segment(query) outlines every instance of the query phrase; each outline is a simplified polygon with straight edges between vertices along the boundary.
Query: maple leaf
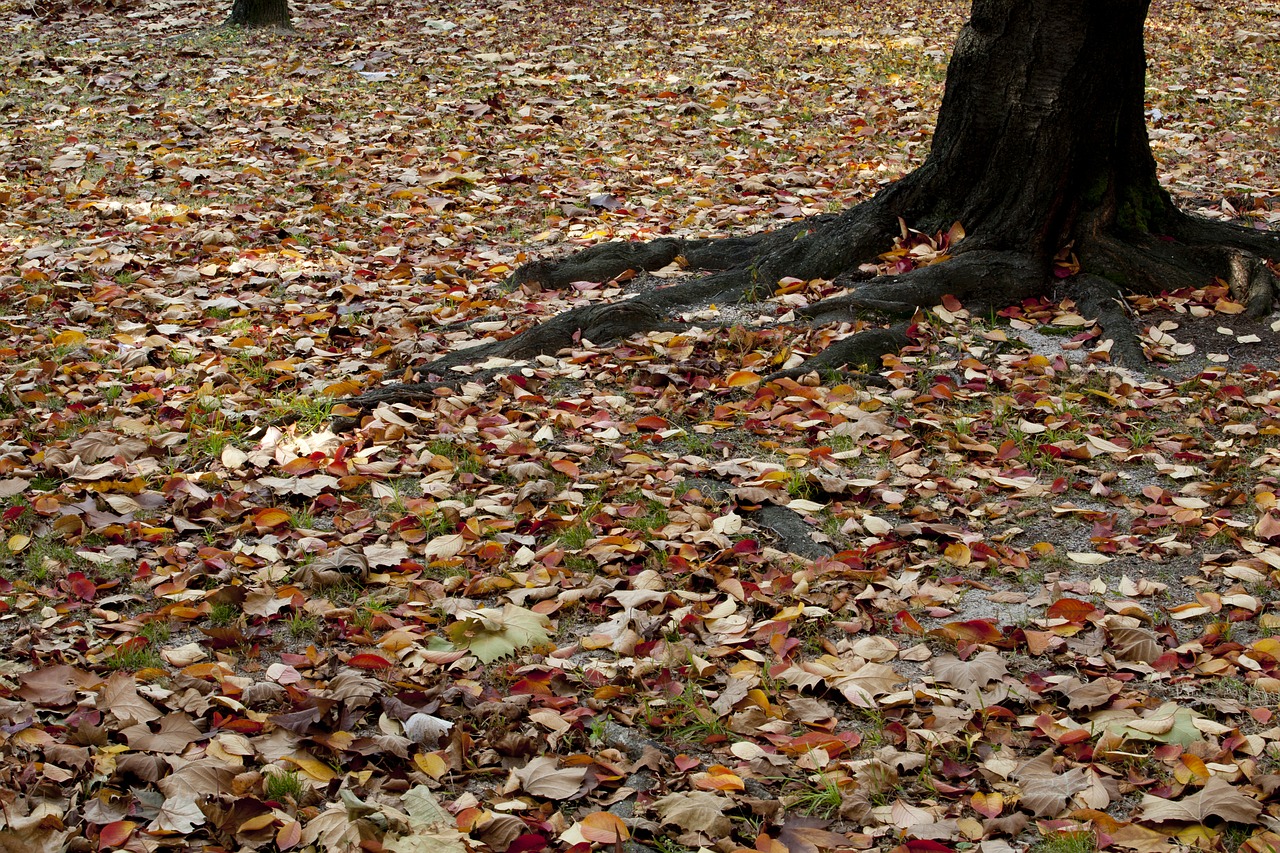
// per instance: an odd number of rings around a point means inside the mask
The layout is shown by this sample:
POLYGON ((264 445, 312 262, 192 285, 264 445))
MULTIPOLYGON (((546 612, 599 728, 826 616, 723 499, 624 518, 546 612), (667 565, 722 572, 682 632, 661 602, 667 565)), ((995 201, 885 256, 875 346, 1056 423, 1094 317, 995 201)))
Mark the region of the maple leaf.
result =
POLYGON ((181 752, 193 742, 208 737, 192 723, 189 714, 175 711, 160 719, 158 731, 152 732, 146 723, 137 723, 121 730, 121 734, 125 737, 132 749, 143 751, 153 751, 172 754, 181 752))
POLYGON ((778 831, 778 840, 792 853, 818 853, 823 849, 845 848, 850 844, 848 837, 832 832, 825 829, 831 822, 814 818, 795 816, 789 816, 778 831))
POLYGON ((486 608, 457 612, 457 621, 445 630, 452 644, 473 654, 484 664, 514 653, 518 649, 549 644, 550 622, 545 616, 509 603, 501 609, 486 608))
POLYGON ((1211 819, 1217 819, 1246 824, 1255 824, 1262 810, 1261 804, 1236 788, 1220 776, 1213 776, 1199 791, 1175 801, 1147 794, 1139 805, 1143 821, 1158 823, 1174 821, 1202 824, 1211 819))
POLYGON ((1110 678, 1100 678, 1090 682, 1084 682, 1073 676, 1053 679, 1054 685, 1048 689, 1065 694, 1068 699, 1068 706, 1073 709, 1092 709, 1109 703, 1114 696, 1118 694, 1122 686, 1121 682, 1110 678))
POLYGON ((664 823, 673 824, 688 832, 696 832, 713 838, 727 835, 731 830, 731 822, 724 812, 734 804, 727 798, 710 792, 700 791, 671 793, 653 802, 652 807, 664 823))
POLYGON ((1030 761, 1024 763, 1015 770, 1013 776, 1019 783, 1022 790, 1021 804, 1032 810, 1038 817, 1054 817, 1064 812, 1072 796, 1088 787, 1090 783, 1087 768, 1075 768, 1062 773, 1054 772, 1054 750, 1049 749, 1030 761))
POLYGON ((131 674, 118 672, 112 675, 102 688, 98 701, 103 709, 107 710, 123 723, 135 722, 146 723, 164 716, 162 712, 151 703, 137 694, 137 679, 131 674))
POLYGON ((187 796, 179 796, 165 799, 158 813, 148 828, 152 831, 186 835, 205 822, 206 818, 194 799, 187 796))
POLYGON ((440 805, 431 790, 424 785, 418 785, 406 792, 402 801, 408 816, 411 832, 407 834, 389 833, 383 841, 383 849, 392 853, 469 853, 469 849, 464 840, 466 836, 458 830, 456 823, 440 805))
POLYGON ((996 652, 984 651, 966 661, 962 661, 954 655, 943 655, 934 659, 931 664, 934 675, 941 680, 947 682, 960 689, 981 688, 1004 677, 1008 671, 1004 658, 996 652))

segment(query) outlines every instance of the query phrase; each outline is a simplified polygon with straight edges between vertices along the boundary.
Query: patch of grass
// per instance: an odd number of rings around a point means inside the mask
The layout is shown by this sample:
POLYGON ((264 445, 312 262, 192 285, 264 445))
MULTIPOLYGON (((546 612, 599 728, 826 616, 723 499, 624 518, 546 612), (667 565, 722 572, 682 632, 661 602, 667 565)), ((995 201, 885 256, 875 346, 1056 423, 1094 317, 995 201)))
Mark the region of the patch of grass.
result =
POLYGON ((77 555, 71 548, 47 538, 34 539, 21 553, 23 571, 27 580, 37 583, 43 583, 58 574, 69 569, 81 569, 89 567, 87 561, 77 555))
POLYGON ((315 519, 313 515, 309 510, 303 509, 291 509, 289 513, 291 527, 296 530, 313 529, 315 524, 315 519))
POLYGON ((295 771, 281 771, 268 774, 264 780, 264 794, 266 799, 271 801, 282 802, 292 799, 296 802, 305 793, 306 787, 300 775, 295 771))
POLYGON ((218 627, 225 627, 234 623, 239 615, 239 609, 234 605, 227 602, 215 602, 211 606, 207 617, 211 625, 218 627))
POLYGON ((726 738, 732 736, 723 719, 708 706, 701 690, 696 683, 689 681, 685 686, 683 692, 667 700, 662 704, 649 706, 649 726, 664 730, 675 742, 700 742, 712 737, 726 738), (654 725, 655 719, 659 725, 654 725))
POLYGON ((333 401, 328 399, 318 399, 301 394, 274 400, 271 411, 272 420, 284 421, 294 424, 299 433, 307 434, 318 430, 331 419, 333 401))
POLYGON ((656 837, 649 843, 660 853, 692 853, 692 849, 681 844, 671 839, 663 837, 656 837))
POLYGON ((157 620, 146 622, 138 632, 138 635, 148 640, 148 645, 155 645, 166 642, 171 638, 172 633, 170 623, 157 620))
POLYGON ((823 818, 830 818, 838 814, 843 800, 843 796, 836 779, 825 772, 814 777, 816 786, 806 789, 793 797, 793 805, 808 815, 823 818))
POLYGON ((316 617, 306 614, 296 614, 289 619, 287 626, 290 635, 296 639, 315 636, 320 632, 320 622, 316 617))
POLYGON ((135 672, 145 669, 161 668, 165 665, 157 651, 149 646, 137 648, 120 648, 104 661, 104 665, 113 670, 135 672))
POLYGON ((453 465, 453 470, 458 473, 479 474, 482 469, 482 461, 469 447, 463 444, 438 438, 427 445, 427 450, 433 454, 449 460, 453 465))
POLYGON ((1097 841, 1095 835, 1091 830, 1078 830, 1059 832, 1041 839, 1030 847, 1028 853, 1097 853, 1097 841))

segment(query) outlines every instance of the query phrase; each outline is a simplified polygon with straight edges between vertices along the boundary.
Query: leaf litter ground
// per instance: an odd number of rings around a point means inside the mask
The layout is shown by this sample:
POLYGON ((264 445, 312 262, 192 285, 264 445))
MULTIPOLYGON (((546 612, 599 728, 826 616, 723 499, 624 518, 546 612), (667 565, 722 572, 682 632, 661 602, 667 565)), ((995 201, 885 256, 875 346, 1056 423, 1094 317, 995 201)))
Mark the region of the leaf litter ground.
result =
MULTIPOLYGON (((0 699, 5 849, 514 851, 611 849, 692 850, 1275 850, 1280 534, 1276 317, 1247 326, 1222 284, 1133 302, 1156 374, 1109 370, 1106 343, 1069 302, 1034 302, 982 317, 953 302, 917 317, 914 343, 866 384, 837 375, 762 381, 857 328, 795 326, 791 312, 833 292, 828 281, 782 281, 770 300, 690 311, 683 328, 515 363, 489 363, 432 399, 380 408, 347 433, 328 429, 336 400, 415 374, 439 354, 512 334, 567 307, 620 299, 635 282, 582 282, 559 294, 505 285, 517 264, 604 240, 742 233, 856 203, 921 160, 962 4, 541 6, 297 4, 295 37, 211 31, 223 12, 184 2, 66 10, 7 1, 0 186, 2 616, 0 699)), ((1149 26, 1149 120, 1165 183, 1184 206, 1207 215, 1280 228, 1280 178, 1274 161, 1280 21, 1275 5, 1158 3, 1149 26)), ((945 260, 940 238, 907 231, 882 270, 945 260)))

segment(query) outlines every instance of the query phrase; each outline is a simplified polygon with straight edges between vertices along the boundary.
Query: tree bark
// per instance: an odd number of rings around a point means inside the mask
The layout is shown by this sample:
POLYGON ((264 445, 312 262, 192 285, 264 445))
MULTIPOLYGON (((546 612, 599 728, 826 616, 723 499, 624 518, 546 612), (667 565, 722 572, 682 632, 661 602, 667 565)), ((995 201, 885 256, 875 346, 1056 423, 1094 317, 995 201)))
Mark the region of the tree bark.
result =
POLYGON ((231 12, 225 23, 226 26, 242 26, 248 28, 261 28, 272 27, 282 29, 292 29, 288 0, 234 0, 231 12))
POLYGON ((968 233, 964 250, 991 249, 1026 251, 1049 257, 1071 241, 1103 230, 1152 231, 1166 226, 1175 209, 1167 193, 1159 185, 1147 135, 1144 112, 1145 63, 1143 29, 1149 3, 1142 0, 975 0, 971 20, 962 30, 953 53, 930 156, 900 189, 914 225, 927 230, 962 221, 968 233))

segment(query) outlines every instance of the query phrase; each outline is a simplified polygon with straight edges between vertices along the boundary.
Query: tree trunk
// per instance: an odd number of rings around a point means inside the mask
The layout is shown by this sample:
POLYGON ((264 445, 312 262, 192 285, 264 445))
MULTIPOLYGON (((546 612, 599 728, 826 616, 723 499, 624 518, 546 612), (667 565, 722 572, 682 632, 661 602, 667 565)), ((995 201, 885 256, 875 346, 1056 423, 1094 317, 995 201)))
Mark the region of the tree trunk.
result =
POLYGON ((285 29, 292 29, 288 0, 234 0, 233 7, 225 25, 230 26, 242 26, 248 28, 258 28, 271 27, 285 29))
POLYGON ((966 250, 993 249, 1025 251, 1049 257, 1076 238, 1102 230, 1149 231, 1166 225, 1175 208, 1158 181, 1144 121, 1145 60, 1142 35, 1148 0, 975 0, 971 19, 958 38, 948 70, 947 83, 930 156, 902 187, 913 224, 926 229, 945 228, 958 219, 968 231, 966 250))
MULTIPOLYGON (((655 270, 679 258, 688 268, 716 271, 702 279, 638 294, 628 302, 630 322, 611 327, 606 316, 565 314, 506 341, 447 355, 434 364, 448 385, 448 368, 529 348, 550 353, 589 332, 596 343, 636 332, 638 321, 659 329, 672 309, 772 292, 781 277, 836 279, 852 292, 797 311, 813 323, 873 313, 904 315, 940 303, 945 295, 990 307, 1048 293, 1056 283, 1054 259, 1076 258, 1080 271, 1066 281, 1084 310, 1093 312, 1105 335, 1114 339, 1112 356, 1136 368, 1146 364, 1123 307, 1122 294, 1207 286, 1220 277, 1254 318, 1270 312, 1279 283, 1266 261, 1280 262, 1280 234, 1198 219, 1179 211, 1159 183, 1145 125, 1145 60, 1143 31, 1150 0, 973 0, 972 12, 955 45, 930 154, 918 169, 864 203, 837 216, 814 217, 773 232, 720 240, 665 239, 646 244, 603 243, 557 263, 536 261, 515 272, 511 284, 559 288, 577 280, 605 281, 633 271, 655 270), (858 268, 889 249, 903 223, 929 234, 960 223, 966 235, 945 263, 868 279, 858 268)), ((838 363, 860 366, 906 340, 900 326, 867 335, 865 342, 847 340, 807 361, 800 370, 829 370, 838 363)), ((350 401, 363 408, 401 393, 392 387, 350 401)))

